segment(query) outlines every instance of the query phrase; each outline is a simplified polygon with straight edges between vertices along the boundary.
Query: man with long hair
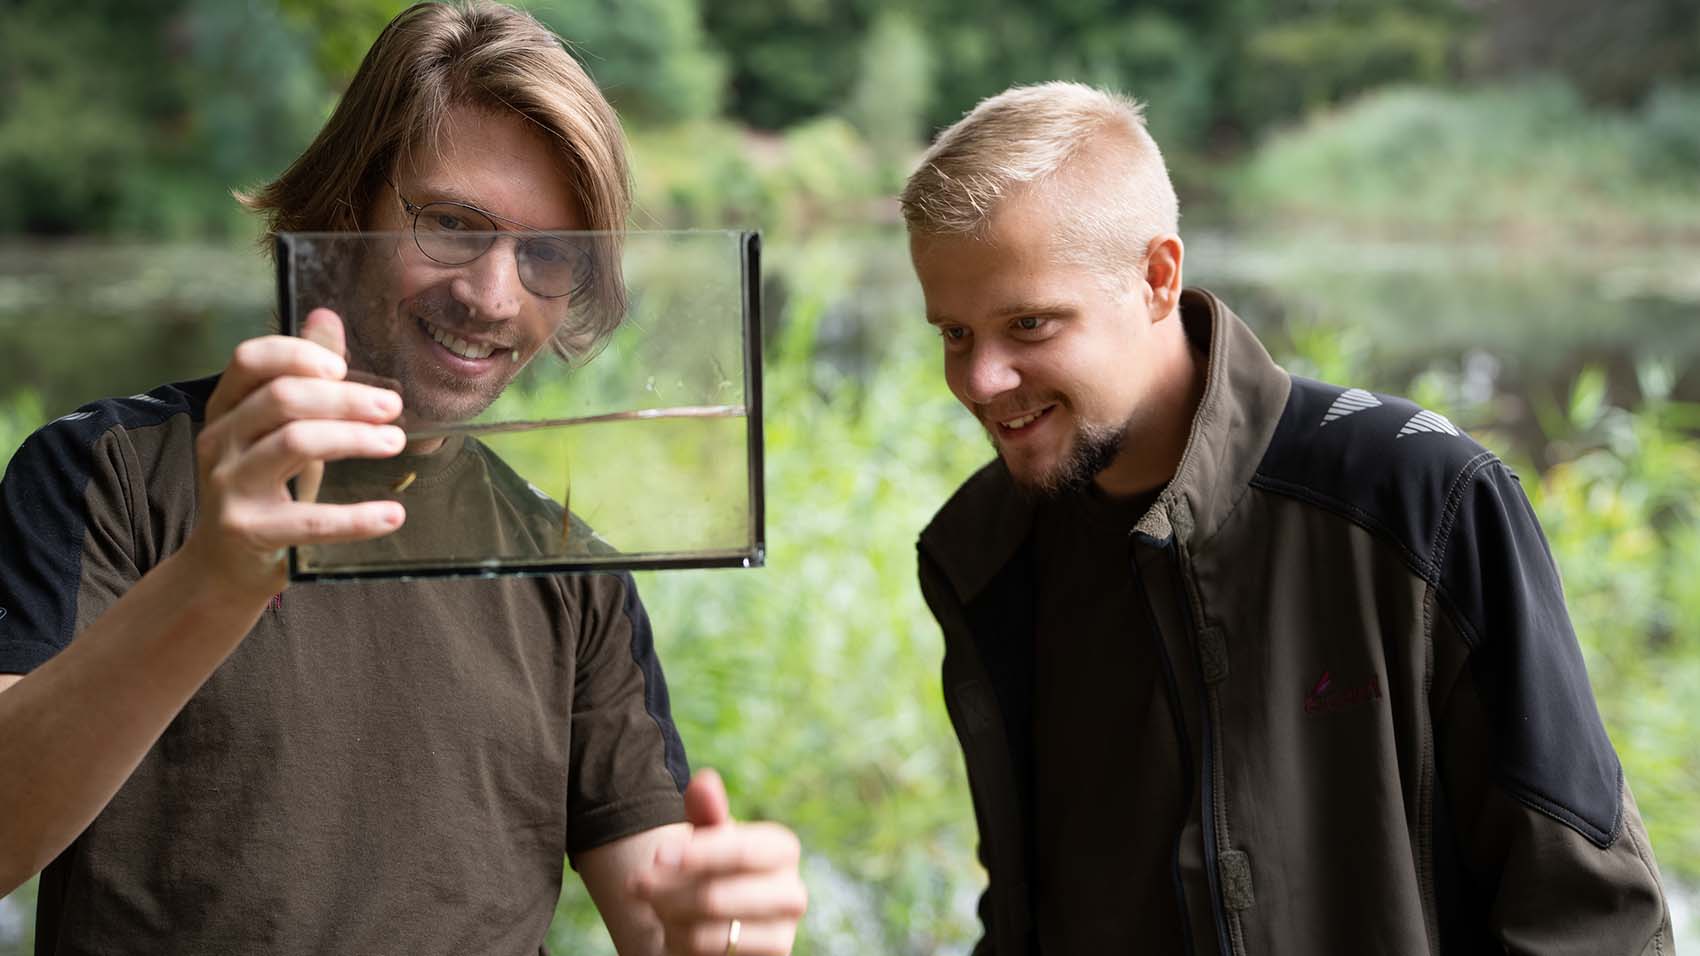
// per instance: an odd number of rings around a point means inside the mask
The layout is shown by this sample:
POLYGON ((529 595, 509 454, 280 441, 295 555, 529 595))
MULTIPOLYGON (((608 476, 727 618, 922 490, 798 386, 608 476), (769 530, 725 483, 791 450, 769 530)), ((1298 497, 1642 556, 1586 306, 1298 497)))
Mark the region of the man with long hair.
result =
POLYGON ((293 498, 287 483, 334 460, 408 457, 444 481, 489 464, 444 439, 409 444, 401 426, 466 420, 488 405, 523 366, 541 354, 582 355, 617 325, 622 304, 614 255, 630 207, 624 141, 614 112, 559 39, 526 14, 490 2, 417 4, 382 32, 320 136, 277 181, 243 199, 279 231, 394 231, 481 226, 499 234, 476 250, 419 241, 357 276, 368 293, 358 311, 314 310, 299 337, 265 336, 240 344, 222 375, 90 405, 37 431, 11 461, 0 503, 0 894, 44 867, 36 931, 39 952, 537 953, 554 912, 565 857, 581 875, 621 953, 788 953, 805 903, 796 837, 779 825, 733 823, 718 776, 688 771, 644 610, 629 574, 347 584, 288 590, 282 555, 287 546, 366 540, 445 515, 387 499, 335 504, 293 498), (511 231, 599 231, 579 275, 511 231))

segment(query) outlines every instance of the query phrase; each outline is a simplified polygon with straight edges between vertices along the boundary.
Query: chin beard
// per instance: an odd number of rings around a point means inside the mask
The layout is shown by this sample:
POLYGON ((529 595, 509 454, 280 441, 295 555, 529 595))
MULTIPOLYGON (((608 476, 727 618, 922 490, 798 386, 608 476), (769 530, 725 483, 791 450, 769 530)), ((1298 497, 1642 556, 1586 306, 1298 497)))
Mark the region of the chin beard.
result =
POLYGON ((496 402, 517 373, 504 379, 496 389, 466 383, 419 365, 419 353, 410 345, 390 345, 380 348, 367 341, 364 327, 354 323, 345 323, 350 365, 381 380, 378 384, 394 389, 402 396, 404 410, 402 420, 408 428, 460 424, 472 420, 496 402))
POLYGON ((463 383, 421 381, 429 376, 421 375, 406 384, 403 391, 404 407, 412 409, 421 420, 440 425, 460 424, 471 421, 495 403, 505 389, 507 382, 493 392, 483 388, 466 388, 463 383))
POLYGON ((1011 470, 1011 475, 1020 491, 1036 498, 1053 498, 1082 491, 1100 474, 1111 465, 1123 448, 1127 428, 1099 425, 1086 425, 1077 429, 1063 459, 1054 466, 1039 474, 1031 476, 1018 474, 1011 470))

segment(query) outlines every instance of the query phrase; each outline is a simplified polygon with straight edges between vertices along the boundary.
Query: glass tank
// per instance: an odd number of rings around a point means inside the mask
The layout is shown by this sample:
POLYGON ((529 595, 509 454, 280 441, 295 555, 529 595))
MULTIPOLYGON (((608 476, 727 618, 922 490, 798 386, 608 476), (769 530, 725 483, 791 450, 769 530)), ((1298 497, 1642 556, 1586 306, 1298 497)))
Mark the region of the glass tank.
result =
POLYGON ((425 215, 410 233, 280 233, 276 245, 281 320, 292 335, 316 309, 329 309, 343 319, 350 379, 389 387, 402 395, 408 447, 394 458, 337 460, 299 475, 292 484, 297 499, 334 503, 387 499, 403 503, 407 519, 394 533, 368 541, 293 547, 289 561, 292 580, 760 565, 764 556, 759 304, 759 235, 744 232, 672 231, 609 233, 468 232, 458 217, 425 215))

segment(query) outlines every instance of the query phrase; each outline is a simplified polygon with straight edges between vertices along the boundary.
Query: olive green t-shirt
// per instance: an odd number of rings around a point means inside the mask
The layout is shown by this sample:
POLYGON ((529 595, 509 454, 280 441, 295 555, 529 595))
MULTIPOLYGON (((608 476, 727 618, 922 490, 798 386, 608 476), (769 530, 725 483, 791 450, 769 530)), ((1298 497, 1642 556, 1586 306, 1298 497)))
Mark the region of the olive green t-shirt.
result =
MULTIPOLYGON (((687 769, 645 613, 628 574, 595 574, 309 584, 288 588, 171 724, 101 815, 43 874, 37 916, 38 953, 537 953, 553 914, 565 858, 682 817, 687 769)), ((196 515, 193 444, 212 379, 91 405, 36 432, 14 456, 0 490, 0 672, 27 673, 64 647, 140 576, 181 545, 196 515)), ((560 527, 561 510, 515 480, 487 450, 469 440, 425 461, 387 462, 425 472, 407 489, 408 529, 481 528, 494 535, 525 535, 531 525, 560 527)))
POLYGON ((1149 613, 1133 582, 1128 534, 1157 494, 1113 500, 1092 489, 1047 500, 1036 513, 1037 615, 1034 733, 1034 901, 1039 941, 1046 956, 1118 953, 1178 953, 1184 949, 1182 924, 1172 871, 1187 789, 1149 613))

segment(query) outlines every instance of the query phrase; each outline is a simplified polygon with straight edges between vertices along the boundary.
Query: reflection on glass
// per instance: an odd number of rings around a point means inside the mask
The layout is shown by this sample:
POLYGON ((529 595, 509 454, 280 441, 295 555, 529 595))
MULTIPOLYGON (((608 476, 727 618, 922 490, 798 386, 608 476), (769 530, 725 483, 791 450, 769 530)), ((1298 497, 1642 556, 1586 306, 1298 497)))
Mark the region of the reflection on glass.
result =
POLYGON ((294 548, 291 564, 296 579, 759 564, 763 558, 759 397, 758 246, 755 235, 729 232, 672 232, 519 234, 511 231, 456 238, 478 255, 432 256, 408 233, 283 234, 278 243, 280 310, 294 332, 314 308, 329 308, 343 318, 351 378, 400 392, 409 447, 393 459, 339 461, 296 481, 297 496, 333 504, 388 498, 404 503, 408 518, 397 532, 370 541, 294 548), (540 296, 526 266, 542 249, 575 267, 568 295, 540 296))

